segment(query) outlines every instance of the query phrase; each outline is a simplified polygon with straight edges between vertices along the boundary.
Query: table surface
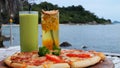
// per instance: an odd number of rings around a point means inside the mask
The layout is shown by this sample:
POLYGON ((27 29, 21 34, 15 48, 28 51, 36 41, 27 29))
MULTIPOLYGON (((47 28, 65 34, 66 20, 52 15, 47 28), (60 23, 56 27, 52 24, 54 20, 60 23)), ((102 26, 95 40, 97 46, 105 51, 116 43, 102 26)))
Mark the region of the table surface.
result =
MULTIPOLYGON (((15 52, 19 52, 20 51, 20 47, 18 46, 13 46, 15 47, 4 48, 0 48, 0 61, 7 57, 8 56, 9 56, 15 53, 15 52)), ((120 54, 110 53, 105 53, 108 59, 111 60, 112 60, 113 64, 114 62, 115 68, 120 68, 120 54)))

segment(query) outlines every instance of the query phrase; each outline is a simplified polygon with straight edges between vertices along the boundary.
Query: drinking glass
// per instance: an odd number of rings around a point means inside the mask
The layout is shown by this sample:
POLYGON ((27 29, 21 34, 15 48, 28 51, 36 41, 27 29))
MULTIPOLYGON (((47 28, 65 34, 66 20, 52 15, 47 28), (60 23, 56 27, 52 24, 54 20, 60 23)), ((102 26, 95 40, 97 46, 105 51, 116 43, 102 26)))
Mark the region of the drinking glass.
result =
POLYGON ((41 16, 42 20, 41 18, 42 24, 41 23, 42 27, 42 45, 47 47, 48 49, 52 50, 53 48, 53 46, 55 46, 59 47, 59 11, 57 10, 46 11, 42 10, 42 14, 41 12, 42 15, 41 16))
POLYGON ((20 26, 20 42, 21 52, 26 52, 37 51, 38 49, 38 12, 36 11, 21 11, 19 12, 20 26))

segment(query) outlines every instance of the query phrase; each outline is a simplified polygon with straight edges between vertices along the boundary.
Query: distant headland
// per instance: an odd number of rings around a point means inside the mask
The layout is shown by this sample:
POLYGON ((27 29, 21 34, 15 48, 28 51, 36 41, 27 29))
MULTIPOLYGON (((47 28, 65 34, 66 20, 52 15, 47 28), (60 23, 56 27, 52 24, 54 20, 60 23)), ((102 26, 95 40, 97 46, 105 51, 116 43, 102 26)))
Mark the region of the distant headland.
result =
MULTIPOLYGON (((60 24, 111 24, 111 20, 109 19, 100 18, 96 15, 93 13, 89 11, 84 9, 81 5, 75 6, 74 5, 66 7, 62 6, 64 7, 59 7, 58 5, 54 5, 51 3, 46 2, 42 2, 39 4, 34 4, 36 3, 32 4, 31 10, 32 9, 34 11, 38 11, 39 13, 39 23, 41 23, 41 11, 42 9, 47 10, 54 10, 52 9, 57 10, 59 10, 60 14, 59 12, 60 21, 60 24)), ((22 7, 24 8, 20 10, 26 11, 29 10, 29 4, 26 0, 24 3, 23 1, 23 6, 22 7)), ((19 16, 17 12, 14 17, 14 24, 19 24, 19 16)), ((6 12, 4 12, 2 13, 3 17, 7 17, 6 12)), ((4 21, 6 22, 3 22, 3 24, 7 24, 8 22, 9 21, 4 21)), ((10 18, 6 18, 7 19, 5 20, 9 19, 10 18)), ((6 19, 4 18, 2 18, 2 19, 6 19)))
POLYGON ((111 23, 116 24, 120 24, 120 21, 114 21, 111 23))

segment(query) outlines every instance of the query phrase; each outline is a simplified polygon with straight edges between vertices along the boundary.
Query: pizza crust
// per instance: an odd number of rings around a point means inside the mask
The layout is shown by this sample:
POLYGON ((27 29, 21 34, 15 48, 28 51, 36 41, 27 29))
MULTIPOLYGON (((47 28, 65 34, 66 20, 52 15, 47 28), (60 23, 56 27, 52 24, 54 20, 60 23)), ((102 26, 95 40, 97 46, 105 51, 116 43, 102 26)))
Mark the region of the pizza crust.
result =
POLYGON ((46 64, 38 66, 28 66, 25 68, 70 68, 69 64, 67 63, 59 63, 55 64, 46 64))
POLYGON ((49 67, 51 68, 70 68, 69 64, 67 63, 56 63, 58 64, 54 64, 49 67))
POLYGON ((38 66, 32 66, 24 64, 16 63, 12 63, 11 59, 10 61, 11 56, 7 57, 4 61, 9 67, 16 68, 70 68, 69 64, 68 63, 64 63, 50 64, 45 64, 38 66))
POLYGON ((28 66, 25 68, 44 68, 44 66, 42 65, 38 66, 28 66))
POLYGON ((26 68, 26 65, 25 64, 15 63, 11 63, 13 62, 9 59, 12 58, 10 56, 8 57, 3 61, 10 67, 15 68, 26 68))
POLYGON ((7 57, 4 61, 9 67, 12 61, 10 61, 10 58, 12 57, 7 57))
POLYGON ((94 54, 102 58, 100 59, 103 60, 107 57, 103 54, 105 53, 99 52, 97 52, 94 54))
POLYGON ((71 68, 82 68, 87 67, 93 65, 97 63, 101 60, 101 57, 97 56, 94 56, 94 57, 83 60, 79 61, 75 61, 71 62, 70 63, 71 68))

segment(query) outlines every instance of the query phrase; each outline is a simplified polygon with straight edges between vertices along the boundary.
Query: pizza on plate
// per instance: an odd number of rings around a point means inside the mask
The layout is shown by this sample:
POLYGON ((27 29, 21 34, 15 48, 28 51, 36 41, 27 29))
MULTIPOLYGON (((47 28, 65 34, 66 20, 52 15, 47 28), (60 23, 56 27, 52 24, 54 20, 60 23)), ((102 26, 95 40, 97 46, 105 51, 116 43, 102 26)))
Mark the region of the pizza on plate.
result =
POLYGON ((18 52, 6 58, 4 61, 9 67, 16 68, 85 68, 95 64, 101 62, 105 59, 105 55, 101 52, 91 51, 78 50, 74 49, 70 50, 71 49, 62 49, 61 51, 60 49, 59 55, 55 54, 55 51, 50 51, 50 52, 46 50, 45 50, 41 52, 39 51, 40 52, 35 51, 37 52, 18 52), (42 54, 45 53, 44 55, 42 54))

